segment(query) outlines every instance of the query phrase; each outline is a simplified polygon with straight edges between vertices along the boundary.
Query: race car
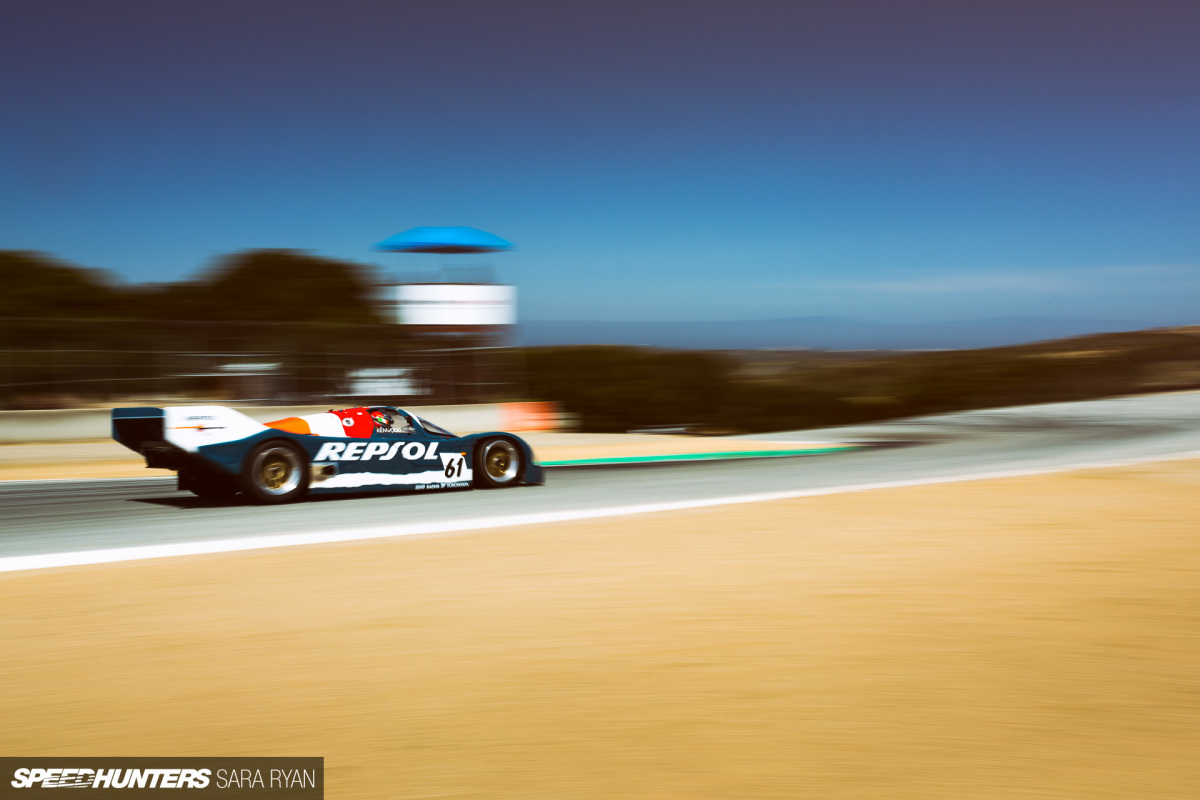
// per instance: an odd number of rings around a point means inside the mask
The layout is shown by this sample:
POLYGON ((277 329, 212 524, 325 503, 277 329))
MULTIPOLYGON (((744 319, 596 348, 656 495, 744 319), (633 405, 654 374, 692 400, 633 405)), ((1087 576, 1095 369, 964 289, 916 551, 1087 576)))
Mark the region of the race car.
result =
POLYGON ((443 490, 474 487, 491 488, 544 483, 544 473, 528 443, 512 433, 496 432, 460 436, 396 407, 357 407, 261 423, 231 408, 217 406, 113 408, 112 414, 113 439, 144 456, 147 466, 178 471, 178 487, 210 501, 231 499, 240 492, 256 503, 274 504, 298 501, 308 494, 443 490))

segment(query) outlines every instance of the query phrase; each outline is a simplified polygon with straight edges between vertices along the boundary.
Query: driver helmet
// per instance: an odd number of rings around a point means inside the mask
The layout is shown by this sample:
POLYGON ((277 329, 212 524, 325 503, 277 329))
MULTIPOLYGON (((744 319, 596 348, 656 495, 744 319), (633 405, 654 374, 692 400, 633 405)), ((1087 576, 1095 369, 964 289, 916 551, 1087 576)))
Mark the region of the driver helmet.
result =
POLYGON ((392 427, 392 419, 390 415, 386 410, 380 409, 372 409, 370 413, 373 421, 377 427, 386 428, 392 427))

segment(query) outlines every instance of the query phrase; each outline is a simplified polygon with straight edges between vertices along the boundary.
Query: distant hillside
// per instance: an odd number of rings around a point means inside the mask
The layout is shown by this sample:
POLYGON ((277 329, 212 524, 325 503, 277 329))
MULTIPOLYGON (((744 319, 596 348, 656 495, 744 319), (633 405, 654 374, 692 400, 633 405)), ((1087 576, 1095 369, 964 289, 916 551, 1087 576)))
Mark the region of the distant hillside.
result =
POLYGON ((871 323, 836 317, 804 317, 746 321, 690 322, 631 322, 529 321, 520 323, 518 337, 523 346, 590 345, 594 344, 635 345, 683 349, 716 350, 781 348, 842 349, 957 349, 995 347, 1090 334, 1151 328, 1160 323, 1135 320, 1087 320, 1029 316, 943 322, 911 323, 871 323))
POLYGON ((696 432, 718 433, 800 429, 981 408, 1087 399, 1145 392, 1200 389, 1200 326, 1084 336, 1010 347, 929 352, 762 350, 718 351, 678 350, 613 346, 529 348, 523 352, 531 397, 559 401, 586 431, 620 431, 653 426, 685 426, 696 432))

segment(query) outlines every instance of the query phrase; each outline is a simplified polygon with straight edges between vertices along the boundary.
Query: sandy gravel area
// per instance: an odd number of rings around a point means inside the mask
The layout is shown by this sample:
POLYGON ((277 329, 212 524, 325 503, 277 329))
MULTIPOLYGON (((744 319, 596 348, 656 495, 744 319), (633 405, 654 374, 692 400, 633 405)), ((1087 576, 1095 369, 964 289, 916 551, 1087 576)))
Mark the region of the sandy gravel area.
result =
POLYGON ((1200 744, 1200 461, 1033 477, 893 490, 464 535, 287 549, 0 576, 0 752, 51 755, 324 755, 332 798, 1195 798, 1200 744))
MULTIPOLYGON (((147 469, 139 456, 115 441, 94 442, 0 445, 0 480, 26 480, 168 476, 174 474, 167 470, 147 469)), ((804 443, 765 442, 727 437, 700 437, 653 435, 531 432, 519 434, 532 445, 539 461, 555 461, 592 458, 688 454, 713 452, 791 450, 806 447, 804 443)))
POLYGON ((141 457, 114 441, 96 442, 0 445, 0 480, 94 479, 132 477, 169 476, 175 474, 169 470, 147 469, 141 457))

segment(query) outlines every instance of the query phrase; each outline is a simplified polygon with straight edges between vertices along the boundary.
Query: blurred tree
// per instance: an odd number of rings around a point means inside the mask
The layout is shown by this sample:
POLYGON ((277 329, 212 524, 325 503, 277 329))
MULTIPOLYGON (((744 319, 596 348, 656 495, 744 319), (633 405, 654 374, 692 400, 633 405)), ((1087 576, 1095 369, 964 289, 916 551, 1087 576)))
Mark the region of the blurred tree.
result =
POLYGON ((372 296, 373 283, 362 266, 288 250, 260 250, 232 254, 195 280, 167 284, 120 287, 103 271, 69 265, 41 253, 18 251, 0 251, 0 278, 6 290, 0 294, 0 313, 7 317, 47 317, 104 318, 132 316, 144 319, 363 324, 377 324, 383 321, 372 296))
POLYGON ((571 413, 579 415, 582 430, 617 432, 636 427, 687 424, 733 427, 727 395, 731 386, 728 379, 729 365, 718 354, 702 352, 661 351, 644 348, 609 346, 534 348, 526 350, 529 391, 534 398, 560 401, 571 413))
POLYGON ((100 271, 66 264, 44 254, 24 251, 0 251, 0 285, 4 285, 4 291, 0 293, 0 317, 9 318, 103 317, 117 315, 122 309, 122 296, 107 274, 100 271))
POLYGON ((224 259, 198 281, 161 287, 157 298, 159 307, 170 310, 178 318, 256 322, 376 324, 382 321, 373 302, 373 284, 363 267, 351 263, 321 258, 290 250, 259 250, 234 254, 224 259))

